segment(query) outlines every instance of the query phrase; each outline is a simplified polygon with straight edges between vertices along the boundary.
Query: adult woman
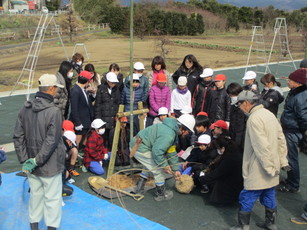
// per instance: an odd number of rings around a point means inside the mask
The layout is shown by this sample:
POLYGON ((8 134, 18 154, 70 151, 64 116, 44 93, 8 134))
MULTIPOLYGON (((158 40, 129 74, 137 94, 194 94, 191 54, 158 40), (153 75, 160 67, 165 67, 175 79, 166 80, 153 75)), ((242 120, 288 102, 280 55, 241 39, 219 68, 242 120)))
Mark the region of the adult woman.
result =
POLYGON ((209 165, 206 169, 202 171, 199 178, 201 185, 207 185, 212 190, 210 198, 210 201, 217 204, 229 204, 238 200, 239 194, 243 188, 242 167, 242 154, 237 148, 235 142, 230 139, 230 137, 224 135, 220 135, 215 141, 215 145, 219 154, 209 165))
POLYGON ((63 61, 60 66, 58 71, 56 74, 57 79, 59 83, 65 86, 64 88, 58 88, 57 94, 54 97, 54 103, 59 109, 60 107, 63 117, 66 119, 68 115, 69 106, 69 102, 71 85, 71 80, 73 76, 73 66, 70 62, 66 61, 63 61))
MULTIPOLYGON (((122 73, 120 73, 120 68, 118 64, 117 63, 113 63, 111 64, 110 64, 109 68, 109 72, 113 72, 114 73, 117 75, 118 83, 117 82, 117 86, 119 89, 121 93, 124 87, 123 80, 124 78, 122 73)), ((105 83, 106 79, 106 75, 108 72, 107 72, 105 73, 104 73, 102 78, 101 79, 101 84, 105 83)))
POLYGON ((172 76, 173 79, 176 84, 178 83, 178 80, 180 76, 186 76, 187 78, 188 83, 187 84, 188 88, 191 93, 192 96, 197 84, 198 84, 200 75, 202 73, 203 69, 201 65, 198 62, 195 56, 191 54, 185 56, 181 65, 179 68, 172 76))
POLYGON ((101 84, 101 78, 99 74, 95 71, 95 68, 93 64, 90 63, 86 65, 84 69, 85 70, 91 73, 92 75, 92 81, 90 82, 88 90, 91 91, 89 92, 95 94, 99 85, 101 84))
POLYGON ((260 96, 260 100, 264 107, 269 110, 276 116, 277 116, 279 104, 283 102, 284 99, 283 92, 280 87, 281 86, 280 82, 276 81, 275 76, 269 73, 264 75, 261 79, 261 83, 263 84, 264 88, 260 96))
POLYGON ((149 83, 149 87, 153 86, 157 84, 157 75, 160 73, 166 74, 167 80, 166 86, 172 89, 172 79, 170 74, 166 69, 166 65, 163 58, 161 56, 157 56, 153 58, 151 66, 152 70, 148 72, 146 76, 148 79, 149 83))

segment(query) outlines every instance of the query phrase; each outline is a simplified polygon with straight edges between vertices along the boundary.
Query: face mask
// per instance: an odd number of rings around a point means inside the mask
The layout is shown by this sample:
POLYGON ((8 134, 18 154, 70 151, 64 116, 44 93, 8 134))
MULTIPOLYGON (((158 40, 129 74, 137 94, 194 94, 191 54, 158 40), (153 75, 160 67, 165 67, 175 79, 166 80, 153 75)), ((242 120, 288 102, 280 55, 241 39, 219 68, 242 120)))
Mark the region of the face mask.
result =
POLYGON ((105 132, 105 128, 100 129, 98 130, 98 134, 103 135, 105 132))
POLYGON ((82 65, 82 61, 80 61, 76 63, 77 65, 81 66, 82 65))
POLYGON ((231 97, 231 104, 233 105, 237 103, 238 99, 237 95, 236 97, 231 97))
POLYGON ((142 77, 143 74, 142 73, 138 73, 136 74, 140 77, 138 78, 142 77))
POLYGON ((267 92, 269 89, 268 87, 264 87, 264 88, 267 92))
POLYGON ((70 80, 73 76, 73 72, 69 72, 67 76, 70 80))

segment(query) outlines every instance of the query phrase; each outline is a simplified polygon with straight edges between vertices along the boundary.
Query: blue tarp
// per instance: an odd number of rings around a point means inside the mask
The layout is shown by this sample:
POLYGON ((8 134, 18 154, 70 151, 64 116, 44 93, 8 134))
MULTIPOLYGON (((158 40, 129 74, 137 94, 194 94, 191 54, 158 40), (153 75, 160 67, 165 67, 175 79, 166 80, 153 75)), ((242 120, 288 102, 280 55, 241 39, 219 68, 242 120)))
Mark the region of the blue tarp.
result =
MULTIPOLYGON (((124 209, 109 202, 87 193, 73 185, 74 191, 73 197, 64 198, 65 204, 63 208, 62 218, 60 230, 74 229, 109 230, 142 229, 163 230, 167 230, 168 228, 140 216, 138 216, 124 209)), ((28 212, 29 188, 27 179, 24 177, 16 176, 14 172, 9 174, 2 174, 2 184, 0 187, 0 230, 26 230, 30 229, 28 219, 28 212)), ((40 229, 45 227, 43 220, 40 224, 40 229)))

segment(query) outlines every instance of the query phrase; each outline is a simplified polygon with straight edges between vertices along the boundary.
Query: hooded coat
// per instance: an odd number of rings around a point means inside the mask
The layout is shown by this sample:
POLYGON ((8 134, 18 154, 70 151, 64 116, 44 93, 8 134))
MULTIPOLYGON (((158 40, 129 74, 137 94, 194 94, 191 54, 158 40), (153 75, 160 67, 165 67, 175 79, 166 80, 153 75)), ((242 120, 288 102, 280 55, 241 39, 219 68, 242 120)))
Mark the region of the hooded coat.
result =
POLYGON ((59 173, 63 172, 64 168, 66 152, 65 146, 62 139, 62 115, 60 109, 55 106, 53 102, 53 98, 51 95, 40 92, 38 92, 33 100, 25 102, 24 106, 20 111, 17 119, 13 138, 15 150, 19 161, 21 164, 30 158, 35 158, 37 166, 32 173, 37 176, 51 177, 59 173))
MULTIPOLYGON (((171 146, 176 145, 178 138, 178 134, 179 130, 177 120, 172 118, 164 118, 163 123, 150 126, 140 131, 137 135, 141 138, 142 142, 137 151, 141 153, 151 152, 154 160, 156 164, 160 167, 164 167, 170 165, 173 171, 179 171, 179 161, 174 147, 174 151, 168 151, 171 146)), ((130 142, 130 148, 134 147, 135 137, 130 142)))

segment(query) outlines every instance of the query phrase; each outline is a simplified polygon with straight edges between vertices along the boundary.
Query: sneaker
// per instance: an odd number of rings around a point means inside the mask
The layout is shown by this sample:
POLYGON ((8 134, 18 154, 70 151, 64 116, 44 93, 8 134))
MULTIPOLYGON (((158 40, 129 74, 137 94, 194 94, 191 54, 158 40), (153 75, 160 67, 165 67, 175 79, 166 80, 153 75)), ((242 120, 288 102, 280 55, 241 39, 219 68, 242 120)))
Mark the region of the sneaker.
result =
POLYGON ((204 194, 209 193, 209 187, 206 185, 202 185, 202 188, 200 192, 204 194))
POLYGON ((75 180, 72 178, 68 179, 67 182, 71 184, 75 183, 75 180))
POLYGON ((290 219, 292 223, 303 225, 301 224, 307 224, 307 220, 304 218, 305 216, 303 212, 302 216, 298 217, 293 217, 290 219))
POLYGON ((286 183, 284 184, 283 182, 281 185, 280 183, 279 191, 282 192, 297 193, 301 192, 300 191, 299 188, 295 188, 290 185, 286 183))
POLYGON ((76 171, 72 169, 69 169, 69 172, 71 176, 79 176, 80 174, 76 171))

